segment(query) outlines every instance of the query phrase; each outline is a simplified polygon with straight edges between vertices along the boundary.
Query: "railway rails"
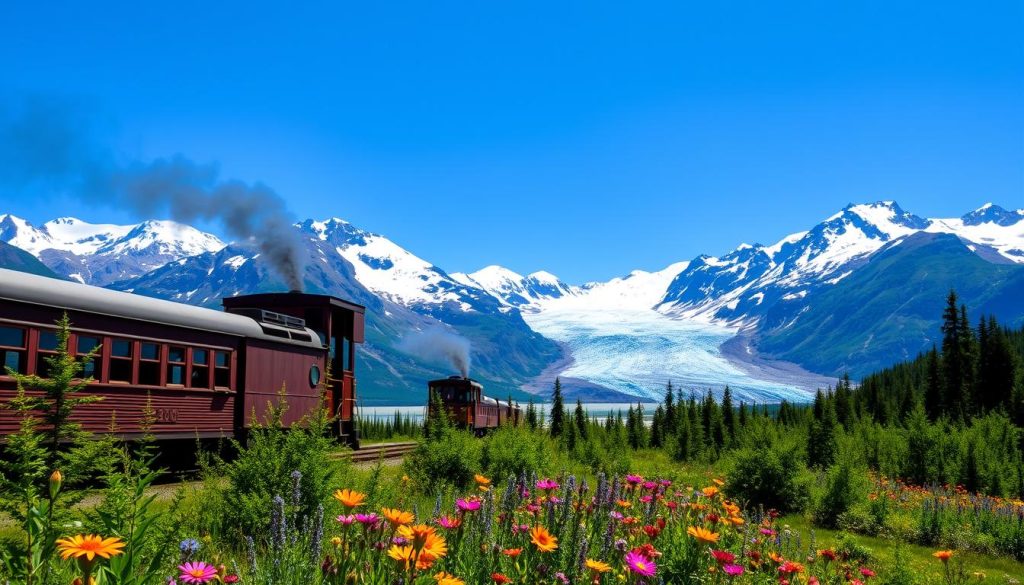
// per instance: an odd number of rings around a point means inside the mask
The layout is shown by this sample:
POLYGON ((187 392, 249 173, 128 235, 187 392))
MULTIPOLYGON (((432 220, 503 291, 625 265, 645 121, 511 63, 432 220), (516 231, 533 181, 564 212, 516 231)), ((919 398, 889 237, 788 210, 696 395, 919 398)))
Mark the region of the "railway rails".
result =
POLYGON ((414 450, 418 443, 410 441, 411 442, 401 442, 385 443, 361 446, 360 450, 350 451, 342 451, 334 453, 331 456, 336 459, 347 459, 354 463, 374 462, 380 459, 392 459, 401 458, 414 450))

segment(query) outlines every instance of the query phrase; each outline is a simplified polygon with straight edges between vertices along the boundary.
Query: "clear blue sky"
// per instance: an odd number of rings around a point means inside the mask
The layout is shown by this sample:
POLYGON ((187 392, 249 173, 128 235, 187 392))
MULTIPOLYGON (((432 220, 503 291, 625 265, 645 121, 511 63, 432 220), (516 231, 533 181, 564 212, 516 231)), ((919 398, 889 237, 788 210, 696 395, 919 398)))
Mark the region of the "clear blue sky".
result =
MULTIPOLYGON (((1016 1, 979 3, 909 2, 412 2, 236 3, 9 3, 0 19, 0 93, 76 96, 105 114, 121 152, 144 158, 180 153, 199 161, 219 161, 227 176, 267 182, 284 196, 298 218, 337 216, 387 236, 449 271, 470 271, 495 262, 524 273, 544 268, 572 282, 606 278, 637 268, 654 269, 701 253, 722 254, 742 242, 768 242, 808 227, 850 202, 895 198, 908 210, 927 216, 959 215, 987 201, 1024 208, 1024 4, 1016 1)), ((4 192, 0 209, 37 221, 72 214, 94 222, 138 219, 69 198, 47 199, 4 192)))

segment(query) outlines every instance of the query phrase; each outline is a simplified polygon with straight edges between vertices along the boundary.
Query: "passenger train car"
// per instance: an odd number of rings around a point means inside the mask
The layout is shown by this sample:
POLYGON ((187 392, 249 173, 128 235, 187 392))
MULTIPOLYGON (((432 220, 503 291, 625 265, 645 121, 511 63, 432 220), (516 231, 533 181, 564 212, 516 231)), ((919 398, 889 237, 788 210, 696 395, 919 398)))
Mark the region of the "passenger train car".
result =
POLYGON ((441 402, 451 420, 457 426, 471 430, 479 435, 496 428, 509 421, 513 424, 519 424, 521 417, 521 409, 507 401, 500 401, 483 395, 483 386, 476 380, 460 376, 453 376, 428 382, 428 393, 430 398, 428 416, 436 416, 434 401, 435 397, 441 402))
MULTIPOLYGON (((160 440, 211 438, 242 435, 265 415, 284 387, 288 406, 284 423, 293 423, 318 406, 323 380, 329 406, 337 418, 333 432, 342 440, 358 447, 354 410, 356 395, 356 345, 364 341, 365 307, 335 297, 291 292, 239 296, 223 299, 224 312, 8 270, 0 269, 0 404, 11 399, 17 390, 15 381, 2 366, 23 374, 47 375, 46 356, 54 355, 57 345, 55 324, 66 311, 72 324, 69 347, 82 357, 95 349, 95 357, 83 373, 93 379, 84 392, 103 399, 80 407, 74 416, 88 432, 107 432, 113 424, 116 432, 124 437, 140 436, 147 401, 155 411, 155 423, 150 431, 160 440)), ((19 415, 9 409, 0 409, 0 437, 17 431, 19 415)))

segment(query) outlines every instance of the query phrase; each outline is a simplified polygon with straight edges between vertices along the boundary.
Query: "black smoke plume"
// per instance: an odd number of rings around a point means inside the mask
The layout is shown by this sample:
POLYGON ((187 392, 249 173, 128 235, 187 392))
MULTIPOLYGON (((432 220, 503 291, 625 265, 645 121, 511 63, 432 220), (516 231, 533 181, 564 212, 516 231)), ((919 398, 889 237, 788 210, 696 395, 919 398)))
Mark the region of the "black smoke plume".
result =
POLYGON ((458 370, 463 377, 469 377, 470 361, 470 342, 465 338, 448 331, 439 325, 424 330, 411 333, 402 338, 397 347, 400 351, 417 356, 428 361, 446 361, 453 367, 458 370))
POLYGON ((303 265, 301 242, 284 200, 271 188, 260 183, 252 184, 221 178, 217 164, 198 164, 181 155, 146 162, 137 160, 121 161, 112 148, 102 140, 96 115, 78 103, 46 97, 21 98, 16 105, 0 109, 0 184, 16 190, 31 188, 47 194, 57 193, 86 197, 106 205, 126 207, 145 215, 167 212, 176 221, 187 223, 202 220, 219 223, 231 237, 256 243, 267 260, 292 289, 301 290, 303 265))

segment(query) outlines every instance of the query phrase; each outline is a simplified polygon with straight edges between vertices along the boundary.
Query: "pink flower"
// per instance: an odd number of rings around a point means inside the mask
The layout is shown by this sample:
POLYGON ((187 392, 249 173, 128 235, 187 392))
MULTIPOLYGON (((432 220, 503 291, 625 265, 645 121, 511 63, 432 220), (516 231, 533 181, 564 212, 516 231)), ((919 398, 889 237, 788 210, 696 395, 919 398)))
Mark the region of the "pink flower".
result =
POLYGON ((479 510, 481 506, 481 501, 474 499, 458 499, 456 502, 457 507, 460 512, 468 512, 475 511, 479 510))
POLYGON ((612 510, 609 514, 611 518, 617 520, 621 521, 624 517, 620 512, 612 510))
POLYGON ((345 526, 351 525, 355 520, 355 515, 340 515, 336 517, 336 521, 345 526))
POLYGON ((870 569, 866 567, 861 567, 860 570, 861 575, 867 579, 876 576, 876 573, 870 569))
POLYGON ((212 565, 202 562, 188 562, 177 567, 182 572, 179 576, 183 583, 190 585, 203 585, 213 580, 217 573, 217 569, 212 565))
POLYGON ((355 514, 355 519, 362 524, 367 528, 371 528, 373 525, 377 524, 380 518, 376 513, 372 513, 368 514, 355 514))
POLYGON ((460 520, 446 516, 442 516, 442 517, 438 519, 438 524, 442 527, 446 529, 451 529, 459 527, 461 524, 461 520, 460 520))
POLYGON ((624 556, 624 561, 630 571, 637 574, 646 577, 652 577, 656 572, 657 567, 653 560, 642 554, 631 551, 624 556))
POLYGON ((555 490, 559 488, 559 484, 555 481, 551 479, 546 478, 541 480, 537 481, 536 485, 537 489, 548 491, 555 490))
POLYGON ((631 485, 635 485, 639 484, 644 481, 642 476, 631 474, 626 476, 626 482, 631 485))
POLYGON ((639 498, 642 503, 649 503, 653 500, 652 496, 648 495, 645 495, 639 498))
POLYGON ((722 567, 722 569, 725 574, 733 577, 742 575, 744 573, 744 569, 742 566, 734 564, 727 564, 722 567))
POLYGON ((775 534, 776 533, 772 530, 767 528, 760 528, 760 533, 767 536, 771 536, 775 534))

